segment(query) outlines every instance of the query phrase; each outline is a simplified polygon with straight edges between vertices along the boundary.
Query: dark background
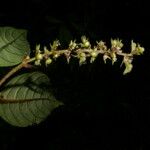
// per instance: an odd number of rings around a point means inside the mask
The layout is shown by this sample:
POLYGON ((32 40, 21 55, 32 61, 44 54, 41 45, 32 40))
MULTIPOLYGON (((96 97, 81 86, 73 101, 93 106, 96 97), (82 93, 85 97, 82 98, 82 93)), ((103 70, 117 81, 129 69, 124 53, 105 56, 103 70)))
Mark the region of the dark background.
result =
POLYGON ((61 41, 64 47, 70 39, 80 39, 81 35, 86 35, 90 38, 91 42, 101 39, 109 43, 110 38, 121 38, 127 46, 125 46, 126 50, 130 48, 130 42, 132 39, 145 47, 145 51, 144 55, 136 58, 133 63, 134 67, 133 71, 129 74, 125 76, 122 75, 123 70, 120 66, 121 61, 117 63, 113 66, 109 63, 105 65, 100 57, 94 64, 87 64, 79 67, 77 61, 71 61, 71 65, 67 65, 63 59, 59 59, 55 64, 47 69, 39 68, 51 78, 52 83, 57 99, 64 102, 65 106, 58 108, 41 124, 25 128, 20 128, 14 127, 8 124, 1 119, 0 122, 0 150, 10 150, 33 149, 39 148, 43 150, 73 150, 77 149, 86 150, 95 150, 99 149, 106 150, 110 150, 114 149, 119 150, 142 150, 149 149, 150 138, 149 125, 150 116, 149 77, 150 73, 149 62, 149 58, 150 54, 149 49, 149 37, 150 33, 149 22, 150 15, 148 2, 134 0, 119 1, 111 0, 113 1, 105 0, 104 1, 88 0, 83 1, 77 0, 71 1, 67 0, 63 1, 57 0, 39 0, 21 1, 14 0, 10 1, 2 1, 0 9, 0 26, 10 26, 18 28, 23 28, 29 30, 28 39, 33 49, 36 43, 40 43, 44 45, 48 44, 57 38, 61 41))

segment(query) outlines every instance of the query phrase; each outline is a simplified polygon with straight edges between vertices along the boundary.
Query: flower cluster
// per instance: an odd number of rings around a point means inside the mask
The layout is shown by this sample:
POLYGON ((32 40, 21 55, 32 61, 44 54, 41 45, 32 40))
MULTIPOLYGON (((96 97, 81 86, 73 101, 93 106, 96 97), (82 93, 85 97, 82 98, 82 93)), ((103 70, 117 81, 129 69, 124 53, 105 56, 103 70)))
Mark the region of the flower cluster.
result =
POLYGON ((81 43, 77 43, 75 39, 74 41, 71 40, 67 49, 60 50, 59 48, 60 46, 60 42, 57 40, 52 43, 54 44, 50 44, 50 49, 49 49, 46 47, 44 47, 44 51, 41 50, 39 45, 36 46, 35 63, 35 65, 40 65, 42 60, 43 61, 44 61, 46 66, 50 64, 60 56, 64 55, 66 58, 68 63, 69 63, 71 58, 74 57, 78 59, 79 59, 79 65, 85 64, 89 58, 89 63, 93 63, 98 56, 101 55, 103 56, 103 60, 105 64, 107 60, 107 59, 111 60, 113 65, 117 60, 119 55, 120 56, 123 57, 121 67, 124 63, 125 69, 123 73, 123 74, 127 74, 127 73, 131 72, 131 71, 133 67, 132 63, 134 55, 139 55, 143 54, 144 50, 145 49, 139 45, 141 44, 137 44, 132 41, 131 42, 131 48, 130 53, 127 53, 123 52, 122 47, 123 49, 123 44, 121 40, 117 39, 111 39, 111 45, 109 48, 107 47, 105 42, 101 41, 98 42, 97 41, 95 46, 91 46, 91 44, 89 40, 84 36, 82 36, 81 39, 81 43))

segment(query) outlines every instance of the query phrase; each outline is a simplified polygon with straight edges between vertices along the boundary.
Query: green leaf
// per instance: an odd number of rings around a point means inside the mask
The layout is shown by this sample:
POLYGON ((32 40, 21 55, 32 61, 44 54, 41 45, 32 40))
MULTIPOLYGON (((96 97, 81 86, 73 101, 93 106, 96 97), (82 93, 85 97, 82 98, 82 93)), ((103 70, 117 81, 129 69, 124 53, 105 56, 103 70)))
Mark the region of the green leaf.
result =
POLYGON ((26 30, 11 28, 13 27, 0 27, 0 67, 4 67, 16 65, 22 62, 23 58, 28 55, 29 55, 30 51, 30 47, 28 42, 26 38, 27 36, 27 32, 26 30))
POLYGON ((18 76, 14 78, 8 82, 0 94, 1 94, 0 103, 0 116, 6 121, 12 125, 22 127, 24 127, 35 124, 38 124, 44 120, 45 120, 48 115, 56 108, 61 105, 62 105, 62 103, 56 100, 52 93, 50 89, 50 81, 48 77, 44 74, 39 72, 33 72, 31 73, 26 73, 18 76))

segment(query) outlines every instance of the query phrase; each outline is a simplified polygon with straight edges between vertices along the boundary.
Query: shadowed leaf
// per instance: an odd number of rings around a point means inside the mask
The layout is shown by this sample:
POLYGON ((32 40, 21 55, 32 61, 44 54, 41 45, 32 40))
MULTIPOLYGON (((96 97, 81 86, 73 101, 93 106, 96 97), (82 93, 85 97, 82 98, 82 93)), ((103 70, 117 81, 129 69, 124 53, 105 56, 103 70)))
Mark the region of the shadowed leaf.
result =
POLYGON ((1 92, 0 109, 0 116, 6 121, 11 124, 15 126, 24 127, 31 125, 40 123, 42 121, 56 108, 61 105, 62 105, 62 103, 56 100, 52 93, 50 89, 50 81, 48 77, 44 74, 39 72, 33 72, 31 73, 26 73, 18 76, 14 78, 5 86, 3 91, 1 92))

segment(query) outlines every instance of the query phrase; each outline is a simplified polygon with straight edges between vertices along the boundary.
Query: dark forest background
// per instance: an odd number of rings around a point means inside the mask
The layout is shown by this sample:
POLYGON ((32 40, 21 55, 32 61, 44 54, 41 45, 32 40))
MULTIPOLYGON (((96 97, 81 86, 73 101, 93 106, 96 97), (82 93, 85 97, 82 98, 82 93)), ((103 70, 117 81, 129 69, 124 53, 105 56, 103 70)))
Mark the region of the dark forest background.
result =
POLYGON ((32 0, 28 1, 18 0, 9 1, 8 0, 0 2, 0 26, 10 26, 18 28, 23 28, 28 30, 28 38, 32 49, 37 42, 46 45, 59 38, 64 48, 71 39, 80 39, 81 35, 86 35, 93 42, 97 40, 105 40, 108 44, 111 38, 121 38, 125 44, 125 49, 129 49, 131 40, 138 42, 145 47, 145 51, 144 55, 135 59, 133 63, 134 67, 132 72, 126 76, 122 76, 123 68, 120 68, 121 60, 113 66, 109 63, 105 65, 101 59, 97 59, 95 63, 91 64, 87 64, 79 67, 77 61, 73 61, 68 66, 63 59, 59 59, 56 64, 46 69, 42 67, 41 71, 45 72, 51 79, 55 95, 59 100, 65 102, 64 106, 57 109, 41 124, 25 128, 19 128, 9 125, 0 118, 0 150, 17 150, 28 149, 55 150, 96 150, 100 149, 105 150, 110 150, 114 149, 119 150, 142 150, 149 149, 150 137, 149 127, 150 123, 150 91, 149 87, 150 67, 149 59, 150 53, 149 36, 150 38, 150 25, 149 21, 150 15, 148 0, 147 2, 135 0, 118 1, 112 0, 81 0, 76 0, 72 1, 66 0, 32 0))

